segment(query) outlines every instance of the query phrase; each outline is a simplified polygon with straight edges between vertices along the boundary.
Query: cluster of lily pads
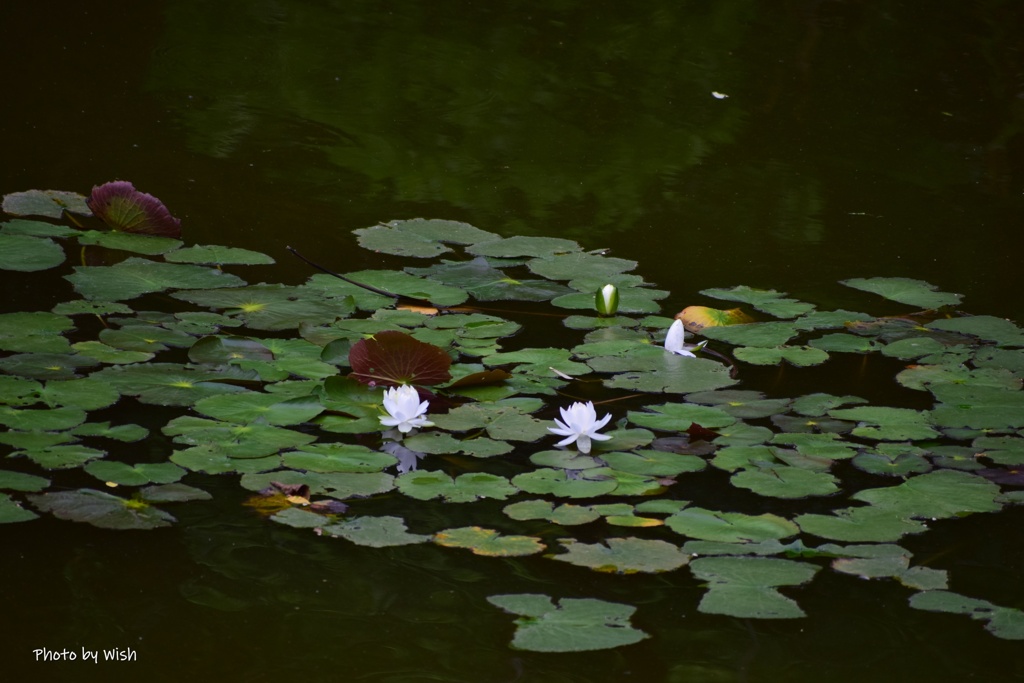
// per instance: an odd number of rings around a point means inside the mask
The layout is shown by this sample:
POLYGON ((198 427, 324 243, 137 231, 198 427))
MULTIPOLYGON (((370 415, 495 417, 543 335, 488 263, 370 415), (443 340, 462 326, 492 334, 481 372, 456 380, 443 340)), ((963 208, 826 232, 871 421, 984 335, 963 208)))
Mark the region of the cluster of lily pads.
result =
MULTIPOLYGON (((249 505, 275 522, 372 547, 430 543, 497 557, 537 555, 591 570, 624 574, 688 570, 707 586, 701 612, 753 618, 794 618, 805 614, 785 589, 807 583, 822 569, 905 584, 913 607, 971 615, 998 637, 1024 639, 1024 612, 950 592, 946 571, 916 564, 900 539, 927 531, 930 521, 998 511, 1024 499, 1024 354, 1024 330, 1006 319, 958 313, 960 297, 920 281, 900 278, 851 279, 842 284, 906 305, 907 314, 883 317, 842 310, 822 310, 780 292, 741 286, 701 291, 704 297, 741 304, 732 310, 661 304, 670 296, 633 273, 638 264, 553 237, 503 237, 460 222, 418 219, 389 222, 354 231, 360 245, 378 252, 428 262, 400 269, 314 274, 303 285, 249 284, 226 268, 274 264, 271 256, 243 248, 182 244, 179 225, 158 201, 124 183, 97 187, 89 198, 71 192, 31 191, 5 195, 0 233, 0 270, 31 272, 64 266, 70 253, 86 258, 63 275, 77 295, 46 310, 0 314, 0 418, 6 466, 0 473, 0 522, 24 522, 45 513, 106 528, 147 529, 174 523, 170 504, 210 497, 187 483, 191 472, 234 476, 252 495, 249 505), (744 368, 775 365, 814 366, 848 354, 876 354, 902 362, 894 381, 920 395, 928 409, 874 405, 859 396, 818 392, 782 398, 744 387, 744 368), (404 517, 375 513, 375 502, 396 494, 408 498, 408 519, 415 519, 415 501, 506 501, 502 528, 477 525, 411 531, 404 517), (115 444, 145 443, 150 430, 116 416, 132 416, 138 404, 169 407, 160 430, 173 446, 128 449, 115 444), (705 481, 726 477, 733 495, 713 506, 693 504, 705 481), (524 324, 549 337, 577 339, 569 348, 516 345, 524 324), (95 479, 95 486, 68 488, 69 472, 80 469, 95 479), (784 500, 794 514, 750 513, 759 499, 773 510, 784 500), (592 543, 572 537, 583 526, 604 538, 592 543), (686 329, 704 338, 698 345, 685 344, 686 329)), ((521 617, 515 647, 573 651, 619 646, 647 637, 627 623, 633 607, 594 600, 553 600, 543 595, 501 595, 490 602, 521 617)))

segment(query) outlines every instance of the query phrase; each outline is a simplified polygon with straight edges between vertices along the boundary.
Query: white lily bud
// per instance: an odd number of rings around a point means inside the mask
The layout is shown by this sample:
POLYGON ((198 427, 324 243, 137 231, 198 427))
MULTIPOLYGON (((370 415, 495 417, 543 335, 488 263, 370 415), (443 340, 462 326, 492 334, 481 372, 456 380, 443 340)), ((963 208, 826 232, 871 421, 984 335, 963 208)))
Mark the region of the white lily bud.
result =
POLYGON ((617 312, 619 303, 619 297, 617 288, 612 284, 607 284, 596 292, 595 299, 595 306, 597 311, 600 316, 613 316, 617 312))

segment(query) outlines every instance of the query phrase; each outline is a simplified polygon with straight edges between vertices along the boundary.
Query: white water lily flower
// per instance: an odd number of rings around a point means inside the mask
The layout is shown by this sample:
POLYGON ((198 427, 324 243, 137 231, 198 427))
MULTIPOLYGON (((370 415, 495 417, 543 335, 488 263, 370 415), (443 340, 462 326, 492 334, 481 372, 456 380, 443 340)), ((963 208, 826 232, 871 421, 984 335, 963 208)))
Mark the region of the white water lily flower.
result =
POLYGON ((670 327, 664 342, 664 348, 668 351, 675 354, 688 357, 697 357, 692 351, 702 348, 706 343, 706 341, 696 345, 684 344, 686 332, 682 320, 676 319, 670 327))
POLYGON ((610 413, 598 420, 593 403, 588 401, 587 403, 575 402, 568 409, 564 408, 560 409, 562 420, 555 419, 556 427, 547 429, 554 434, 566 437, 556 445, 565 446, 576 441, 578 450, 585 455, 591 451, 591 440, 609 440, 610 436, 598 434, 597 430, 605 426, 611 418, 610 413))
POLYGON ((400 432, 404 434, 415 428, 433 426, 425 417, 429 403, 428 401, 420 401, 417 390, 412 385, 403 385, 387 389, 384 394, 383 405, 388 414, 379 418, 382 425, 390 427, 397 427, 400 432))

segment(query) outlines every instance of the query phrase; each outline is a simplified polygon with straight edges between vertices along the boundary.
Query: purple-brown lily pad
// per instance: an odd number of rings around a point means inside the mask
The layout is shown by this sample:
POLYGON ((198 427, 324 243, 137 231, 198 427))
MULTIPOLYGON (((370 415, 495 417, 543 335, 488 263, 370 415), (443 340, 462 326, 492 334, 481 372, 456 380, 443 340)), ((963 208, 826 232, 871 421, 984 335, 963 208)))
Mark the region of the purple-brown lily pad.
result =
POLYGON ((357 341, 349 350, 349 362, 353 370, 352 377, 362 383, 374 386, 397 386, 403 384, 429 386, 444 383, 451 379, 450 368, 451 358, 443 348, 417 340, 406 333, 395 331, 382 331, 370 338, 357 341))
POLYGON ((90 210, 112 229, 132 233, 178 238, 181 234, 180 220, 172 216, 164 204, 154 196, 136 190, 130 181, 113 181, 94 187, 86 202, 90 210))

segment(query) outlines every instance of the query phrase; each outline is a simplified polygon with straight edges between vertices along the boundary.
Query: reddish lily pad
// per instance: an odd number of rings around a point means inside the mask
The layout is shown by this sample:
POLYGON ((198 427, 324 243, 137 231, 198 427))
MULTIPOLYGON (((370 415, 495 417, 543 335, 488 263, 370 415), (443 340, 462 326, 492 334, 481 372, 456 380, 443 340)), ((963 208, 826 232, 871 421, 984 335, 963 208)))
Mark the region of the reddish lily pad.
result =
POLYGON ((90 197, 85 201, 91 211, 113 229, 127 232, 178 238, 181 234, 180 220, 173 217, 161 201, 152 195, 137 191, 131 182, 123 181, 113 181, 93 188, 90 197))
POLYGON ((365 384, 385 386, 408 384, 428 386, 444 383, 451 379, 450 371, 451 359, 445 350, 437 346, 420 341, 403 332, 384 331, 355 343, 349 352, 349 361, 353 370, 352 377, 365 384))

